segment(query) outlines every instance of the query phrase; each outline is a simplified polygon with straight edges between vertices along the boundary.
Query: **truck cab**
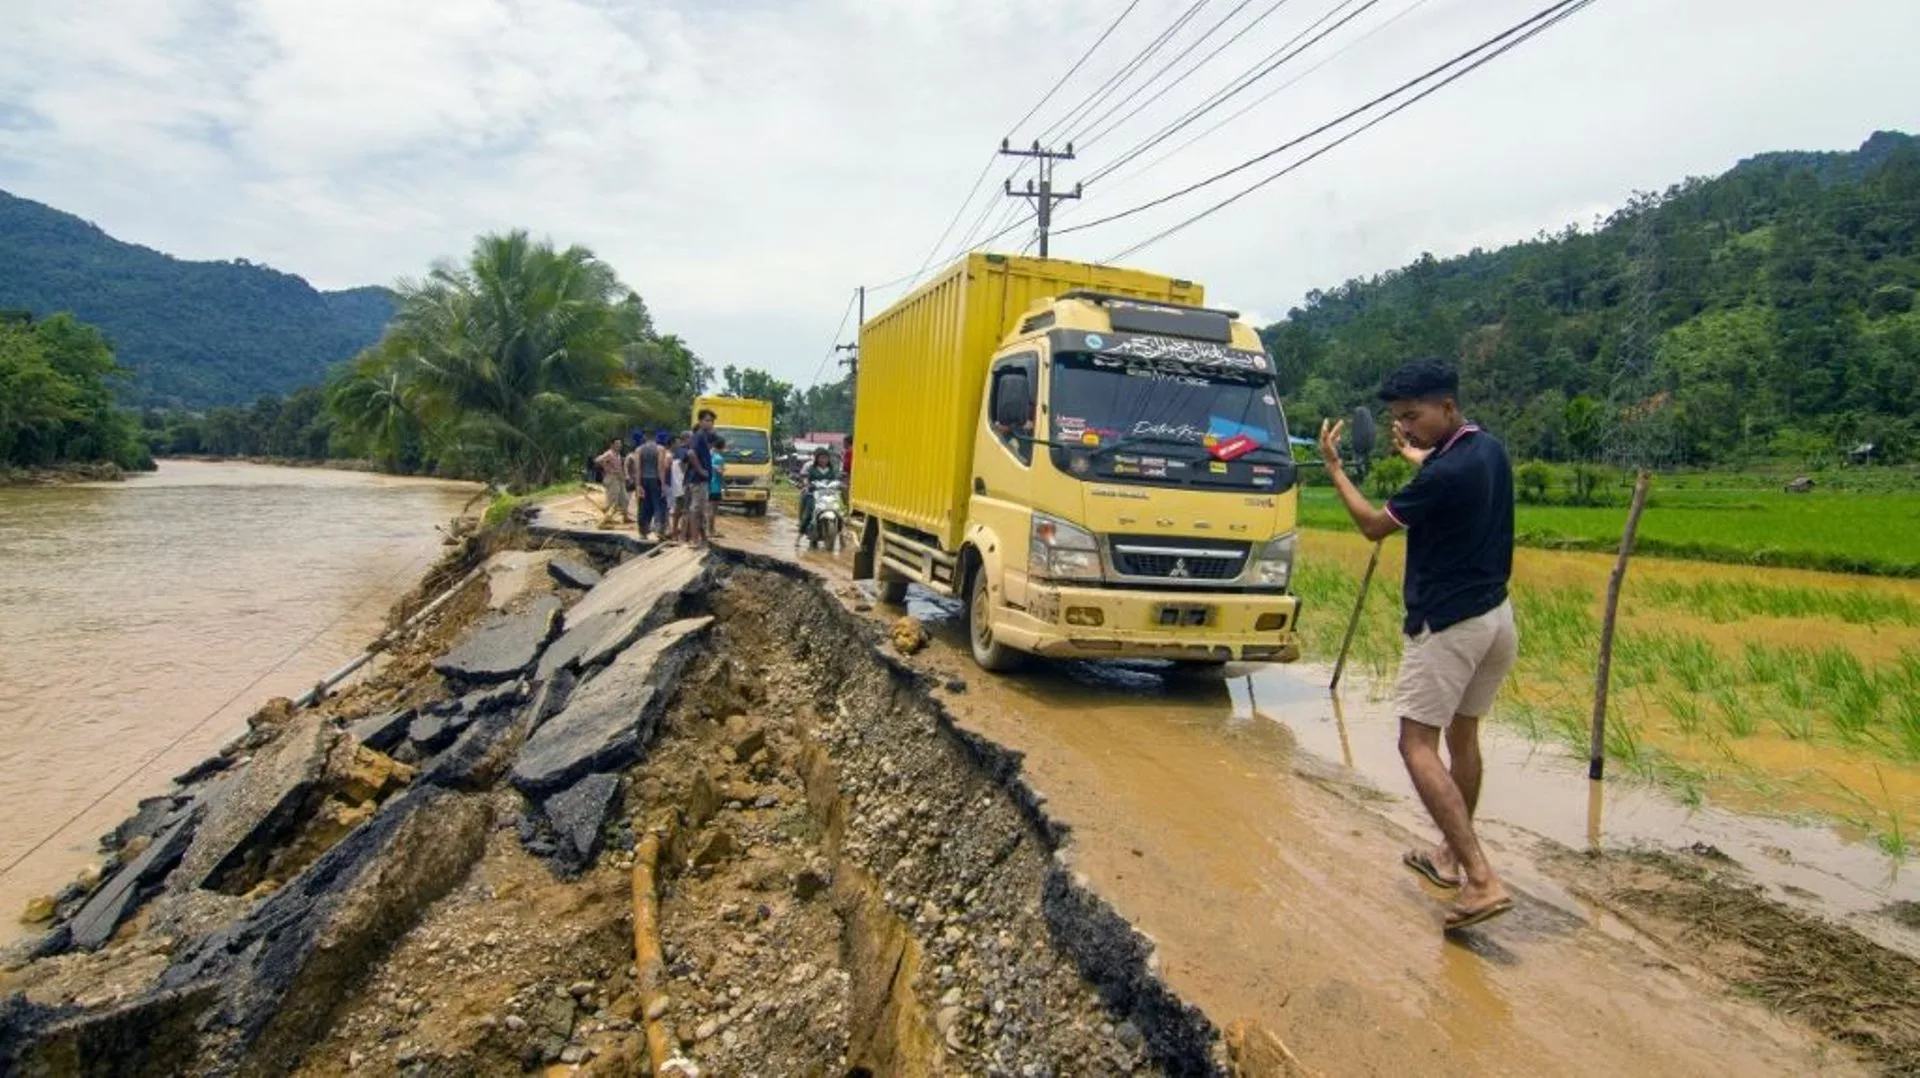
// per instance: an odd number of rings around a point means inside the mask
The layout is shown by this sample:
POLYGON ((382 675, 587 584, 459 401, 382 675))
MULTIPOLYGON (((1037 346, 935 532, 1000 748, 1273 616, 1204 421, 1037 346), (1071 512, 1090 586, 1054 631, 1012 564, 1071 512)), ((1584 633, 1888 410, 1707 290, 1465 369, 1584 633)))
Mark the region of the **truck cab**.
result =
POLYGON ((693 402, 692 413, 695 423, 701 410, 713 409, 716 417, 715 432, 725 438, 722 504, 738 507, 751 516, 765 516, 770 499, 773 473, 772 403, 764 400, 718 396, 703 396, 693 402))
POLYGON ((1298 657, 1298 600, 1290 591, 1296 545, 1297 475, 1271 362, 1253 329, 1231 312, 1204 307, 1200 287, 1184 280, 1055 260, 976 254, 863 327, 853 505, 867 516, 854 571, 877 579, 882 599, 899 602, 909 581, 965 600, 974 658, 988 670, 1011 669, 1026 655, 1079 658, 1154 658, 1207 667, 1230 661, 1291 661, 1298 657))
POLYGON ((1090 292, 1070 292, 1027 316, 992 361, 977 428, 967 547, 976 566, 966 584, 971 642, 982 666, 1006 666, 1015 652, 1077 657, 1156 657, 1202 663, 1297 658, 1293 629, 1299 603, 1289 592, 1295 550, 1296 472, 1269 361, 1254 332, 1227 312, 1153 304, 1090 292))

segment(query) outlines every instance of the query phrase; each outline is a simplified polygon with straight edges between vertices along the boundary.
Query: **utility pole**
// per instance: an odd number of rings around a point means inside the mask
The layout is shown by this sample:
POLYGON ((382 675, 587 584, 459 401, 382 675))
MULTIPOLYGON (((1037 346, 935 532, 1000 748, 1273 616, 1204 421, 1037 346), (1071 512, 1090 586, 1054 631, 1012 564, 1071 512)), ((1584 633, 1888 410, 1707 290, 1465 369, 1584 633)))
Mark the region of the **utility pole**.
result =
POLYGON ((1024 191, 1014 191, 1009 180, 1005 183, 1006 196, 1027 199, 1035 203, 1039 241, 1038 248, 1040 257, 1045 258, 1049 256, 1049 234, 1053 207, 1056 202, 1081 199, 1081 185, 1077 183, 1072 192, 1054 192, 1052 182, 1054 161, 1075 159, 1072 144, 1068 143, 1063 152, 1042 148, 1037 139, 1030 148, 1017 150, 1011 148, 1007 140, 1003 140, 999 153, 1006 156, 1034 158, 1038 161, 1038 183, 1028 180, 1024 191))
MULTIPOLYGON (((843 343, 836 346, 836 350, 847 354, 837 362, 847 368, 849 381, 849 428, 857 403, 857 370, 860 334, 865 321, 865 286, 859 286, 857 290, 857 315, 855 341, 851 343, 843 343)), ((847 432, 851 438, 851 429, 847 432)))

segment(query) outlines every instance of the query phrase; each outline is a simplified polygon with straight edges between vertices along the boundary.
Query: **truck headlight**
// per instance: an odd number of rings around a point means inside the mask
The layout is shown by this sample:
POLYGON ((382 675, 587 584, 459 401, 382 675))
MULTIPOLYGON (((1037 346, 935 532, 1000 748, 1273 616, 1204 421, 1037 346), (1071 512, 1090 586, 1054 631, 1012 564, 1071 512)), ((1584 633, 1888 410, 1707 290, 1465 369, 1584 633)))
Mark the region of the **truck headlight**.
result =
POLYGON ((1295 554, 1297 533, 1290 532, 1270 540, 1261 551, 1256 566, 1258 583, 1265 586, 1285 589, 1289 584, 1295 554))
POLYGON ((1051 579, 1099 579, 1102 573, 1098 545, 1093 535, 1085 529, 1043 514, 1035 513, 1032 518, 1029 554, 1029 572, 1035 576, 1051 579))

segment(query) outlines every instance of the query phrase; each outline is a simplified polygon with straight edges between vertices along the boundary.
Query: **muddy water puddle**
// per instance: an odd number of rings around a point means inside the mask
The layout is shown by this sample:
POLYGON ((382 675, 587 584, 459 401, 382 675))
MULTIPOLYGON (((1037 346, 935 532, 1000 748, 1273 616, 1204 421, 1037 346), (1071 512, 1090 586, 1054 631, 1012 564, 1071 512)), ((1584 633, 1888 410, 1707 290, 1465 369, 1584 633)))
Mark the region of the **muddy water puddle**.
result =
POLYGON ((295 695, 359 651, 380 630, 389 605, 411 587, 441 548, 438 531, 474 496, 471 486, 326 470, 166 461, 157 473, 114 484, 0 491, 0 741, 0 869, 0 943, 18 936, 15 917, 29 896, 58 889, 94 854, 95 838, 146 797, 232 736, 244 717, 271 695, 295 695))

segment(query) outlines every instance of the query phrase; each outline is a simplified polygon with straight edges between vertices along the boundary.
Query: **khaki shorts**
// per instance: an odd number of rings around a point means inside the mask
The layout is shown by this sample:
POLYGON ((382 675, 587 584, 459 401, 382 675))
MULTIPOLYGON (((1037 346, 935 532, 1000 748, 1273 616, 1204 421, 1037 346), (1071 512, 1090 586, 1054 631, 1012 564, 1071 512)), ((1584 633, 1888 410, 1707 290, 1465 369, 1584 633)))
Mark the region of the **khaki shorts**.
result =
POLYGON ((1511 603, 1504 601, 1493 610, 1435 632, 1429 630, 1405 639, 1403 656, 1392 699, 1398 716, 1444 730, 1456 715, 1474 718, 1487 716, 1499 687, 1517 659, 1518 639, 1511 603))
POLYGON ((688 488, 688 512, 693 513, 704 513, 709 503, 709 491, 706 484, 702 483, 688 488))

